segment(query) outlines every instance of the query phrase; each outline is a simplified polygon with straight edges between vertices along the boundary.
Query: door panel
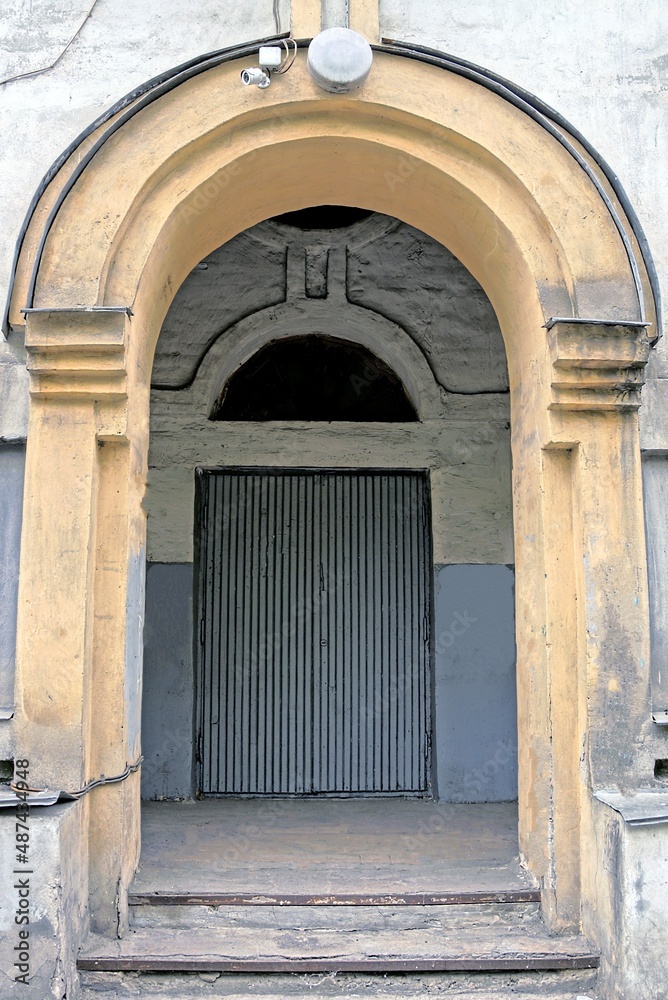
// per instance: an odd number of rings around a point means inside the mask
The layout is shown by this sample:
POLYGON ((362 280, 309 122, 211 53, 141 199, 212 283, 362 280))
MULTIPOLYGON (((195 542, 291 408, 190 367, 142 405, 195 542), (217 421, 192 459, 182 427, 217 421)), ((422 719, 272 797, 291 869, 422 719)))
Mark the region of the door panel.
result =
POLYGON ((429 787, 430 677, 429 634, 431 591, 428 478, 420 472, 204 471, 198 472, 199 534, 199 721, 200 791, 204 795, 395 794, 427 794, 429 787))

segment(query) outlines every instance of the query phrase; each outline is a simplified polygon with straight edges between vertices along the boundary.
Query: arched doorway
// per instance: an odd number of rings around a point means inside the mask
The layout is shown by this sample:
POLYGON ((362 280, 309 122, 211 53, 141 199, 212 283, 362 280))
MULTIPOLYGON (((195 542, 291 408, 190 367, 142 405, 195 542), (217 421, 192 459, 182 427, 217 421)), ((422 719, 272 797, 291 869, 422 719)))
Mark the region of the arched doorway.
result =
MULTIPOLYGON (((175 292, 199 259, 265 216, 337 202, 398 217, 447 246, 479 281, 494 307, 506 343, 511 393, 517 593, 521 848, 533 872, 545 880, 546 910, 555 929, 584 924, 601 941, 596 904, 604 891, 590 865, 580 863, 597 832, 593 790, 626 781, 646 705, 647 605, 636 412, 642 367, 648 354, 647 324, 654 321, 647 272, 623 207, 586 157, 574 155, 560 130, 477 80, 399 55, 388 47, 377 52, 373 80, 357 98, 322 96, 308 80, 301 54, 284 86, 265 94, 241 92, 234 59, 210 67, 180 87, 158 94, 114 127, 91 159, 71 158, 32 218, 19 264, 11 319, 18 325, 25 302, 32 381, 19 607, 17 727, 23 747, 38 761, 32 780, 45 787, 56 773, 78 788, 97 773, 119 773, 139 755, 140 636, 145 528, 141 506, 148 451, 149 376, 158 332, 175 292), (630 651, 625 666, 635 683, 621 683, 616 648, 630 651), (616 737, 612 741, 605 708, 615 697, 616 737), (61 194, 55 227, 48 205, 61 194), (64 504, 55 510, 50 502, 56 487, 64 504), (544 182, 546 162, 559 182, 544 182), (610 580, 631 581, 634 587, 610 587, 610 580), (57 730, 57 752, 45 752, 57 730)), ((93 920, 109 930, 124 922, 123 893, 137 861, 138 781, 99 790, 86 830, 90 845, 93 920)))

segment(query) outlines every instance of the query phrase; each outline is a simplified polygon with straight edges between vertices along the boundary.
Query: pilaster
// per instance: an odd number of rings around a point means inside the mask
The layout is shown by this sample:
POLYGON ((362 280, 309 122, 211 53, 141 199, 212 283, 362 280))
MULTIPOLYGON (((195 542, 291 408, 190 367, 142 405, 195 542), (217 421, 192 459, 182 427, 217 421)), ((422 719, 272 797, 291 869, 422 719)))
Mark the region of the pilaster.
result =
POLYGON ((649 624, 638 420, 643 370, 650 354, 646 324, 557 320, 547 325, 551 360, 550 440, 543 451, 543 494, 545 537, 547 627, 546 631, 551 759, 551 900, 547 902, 555 929, 578 926, 581 893, 590 898, 593 892, 575 859, 588 856, 596 848, 587 799, 600 788, 630 789, 639 783, 638 743, 649 708, 649 624))
MULTIPOLYGON (((16 749, 19 755, 30 760, 31 786, 76 792, 92 780, 119 775, 139 754, 138 726, 129 723, 139 713, 139 664, 135 650, 129 656, 128 633, 141 632, 142 605, 131 599, 134 575, 141 570, 143 551, 134 526, 139 505, 134 450, 129 436, 126 355, 131 317, 126 309, 95 308, 27 311, 26 340, 31 399, 27 451, 20 576, 17 663, 16 749)), ((122 885, 130 880, 139 848, 139 815, 138 774, 121 783, 92 790, 88 837, 91 841, 91 921, 96 930, 118 931, 122 885)))

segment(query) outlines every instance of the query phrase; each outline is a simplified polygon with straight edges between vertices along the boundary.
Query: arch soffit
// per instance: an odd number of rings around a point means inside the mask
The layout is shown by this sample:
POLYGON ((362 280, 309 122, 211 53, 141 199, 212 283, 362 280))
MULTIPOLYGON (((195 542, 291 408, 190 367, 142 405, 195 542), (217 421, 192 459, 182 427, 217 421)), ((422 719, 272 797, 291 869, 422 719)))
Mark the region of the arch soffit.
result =
MULTIPOLYGON (((513 364, 509 332, 521 313, 533 327, 553 316, 639 320, 638 298, 626 250, 599 191, 569 154, 538 124, 482 86, 435 67, 378 52, 371 80, 357 98, 324 96, 306 74, 303 52, 290 74, 264 94, 238 85, 239 61, 224 64, 187 82, 140 112, 110 138, 69 191, 44 246, 33 306, 69 308, 106 305, 149 309, 144 318, 144 361, 148 363, 165 313, 179 285, 196 262, 231 237, 268 216, 314 204, 336 201, 395 216, 439 240, 464 263, 484 288, 496 310, 513 364)), ((12 306, 12 322, 19 322, 46 207, 55 192, 48 187, 30 225, 18 266, 12 306)))

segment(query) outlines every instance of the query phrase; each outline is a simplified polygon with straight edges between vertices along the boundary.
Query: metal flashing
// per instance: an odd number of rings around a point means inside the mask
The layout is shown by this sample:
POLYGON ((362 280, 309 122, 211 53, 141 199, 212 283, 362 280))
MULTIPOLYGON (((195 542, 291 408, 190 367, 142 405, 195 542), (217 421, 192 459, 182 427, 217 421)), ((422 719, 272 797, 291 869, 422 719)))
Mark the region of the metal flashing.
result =
POLYGON ((620 326, 636 328, 648 328, 653 325, 646 321, 591 318, 581 317, 550 317, 544 325, 545 329, 549 330, 557 324, 566 323, 583 325, 604 326, 609 326, 616 327, 620 326))
POLYGON ((661 789, 650 789, 637 792, 634 796, 625 795, 619 792, 611 790, 602 790, 595 793, 595 798, 619 813, 627 824, 633 826, 655 825, 668 823, 668 792, 661 789))

